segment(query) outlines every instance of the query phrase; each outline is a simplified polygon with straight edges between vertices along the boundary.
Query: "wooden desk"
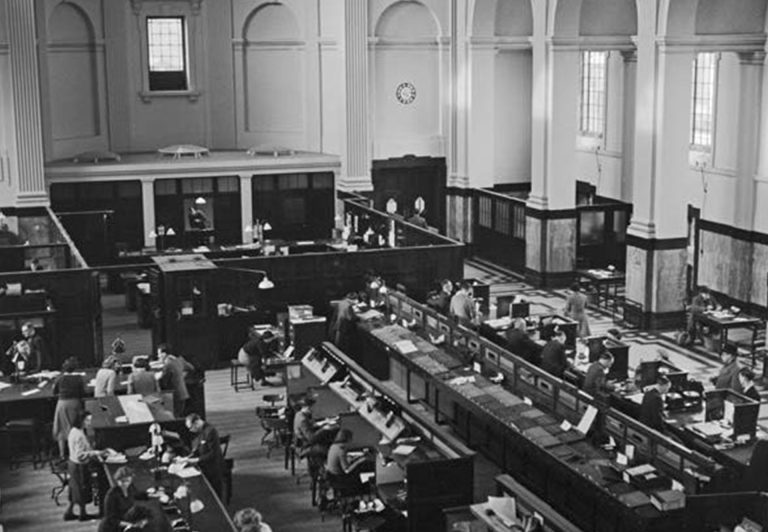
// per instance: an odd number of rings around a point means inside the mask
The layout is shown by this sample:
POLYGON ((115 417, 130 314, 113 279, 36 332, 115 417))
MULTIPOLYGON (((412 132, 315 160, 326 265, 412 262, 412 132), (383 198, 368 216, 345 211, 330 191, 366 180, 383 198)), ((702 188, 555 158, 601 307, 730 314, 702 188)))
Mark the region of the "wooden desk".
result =
POLYGON ((607 310, 613 309, 615 311, 619 299, 618 294, 619 288, 624 286, 626 281, 626 275, 623 271, 603 269, 590 269, 586 270, 577 270, 577 274, 580 280, 585 279, 595 288, 597 301, 596 306, 605 308, 607 310))
POLYGON ((736 316, 729 312, 715 311, 706 311, 705 313, 693 314, 694 325, 702 325, 708 327, 719 334, 719 353, 722 353, 725 346, 728 341, 728 334, 730 330, 737 329, 750 329, 752 332, 752 337, 750 353, 753 367, 755 364, 755 346, 759 327, 763 327, 763 321, 758 318, 740 314, 736 316))
POLYGON ((150 424, 157 422, 162 424, 165 428, 176 431, 182 431, 184 427, 184 419, 174 419, 173 412, 173 400, 172 393, 163 393, 144 396, 136 395, 111 396, 85 400, 85 409, 93 415, 92 428, 94 432, 97 448, 103 448, 110 447, 117 450, 123 450, 130 447, 149 444, 148 428, 150 424))
MULTIPOLYGON (((185 479, 163 472, 159 481, 155 481, 151 469, 155 466, 155 461, 144 461, 130 456, 127 464, 104 464, 110 484, 115 486, 114 475, 118 468, 124 465, 131 467, 134 472, 134 484, 139 492, 144 492, 151 487, 162 486, 167 494, 172 498, 176 489, 185 482, 188 486, 190 497, 180 505, 185 506, 189 500, 198 499, 203 503, 204 509, 197 513, 191 514, 188 521, 191 529, 199 531, 237 532, 237 529, 231 519, 227 510, 215 493, 203 474, 185 479)), ((152 515, 162 523, 165 514, 157 514, 157 502, 149 501, 141 504, 156 507, 152 515)))

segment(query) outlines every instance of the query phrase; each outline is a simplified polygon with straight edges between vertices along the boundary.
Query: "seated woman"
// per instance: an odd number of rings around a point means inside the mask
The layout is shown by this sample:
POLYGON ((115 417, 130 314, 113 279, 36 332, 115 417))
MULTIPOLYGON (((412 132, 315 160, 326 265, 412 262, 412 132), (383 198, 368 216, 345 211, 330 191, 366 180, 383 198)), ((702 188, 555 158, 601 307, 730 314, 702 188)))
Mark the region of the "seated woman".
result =
POLYGON ((134 527, 138 529, 144 528, 148 523, 149 510, 133 505, 137 498, 137 491, 133 484, 133 472, 128 466, 122 466, 114 474, 115 485, 106 493, 104 508, 104 517, 99 525, 98 532, 120 532, 134 527))
POLYGON ((362 494, 366 491, 359 477, 359 470, 362 465, 370 461, 370 456, 366 454, 349 463, 347 455, 348 447, 352 439, 353 433, 348 429, 341 429, 338 433, 328 452, 328 456, 326 464, 326 472, 331 485, 335 488, 340 488, 344 491, 343 495, 349 495, 362 494))
POLYGON ((270 526, 262 521, 262 516, 259 512, 252 508, 244 508, 235 513, 233 520, 239 532, 273 532, 270 526))
POLYGON ((149 367, 149 360, 145 357, 138 357, 134 363, 134 369, 128 379, 128 393, 146 395, 159 392, 159 384, 153 373, 148 371, 149 367))

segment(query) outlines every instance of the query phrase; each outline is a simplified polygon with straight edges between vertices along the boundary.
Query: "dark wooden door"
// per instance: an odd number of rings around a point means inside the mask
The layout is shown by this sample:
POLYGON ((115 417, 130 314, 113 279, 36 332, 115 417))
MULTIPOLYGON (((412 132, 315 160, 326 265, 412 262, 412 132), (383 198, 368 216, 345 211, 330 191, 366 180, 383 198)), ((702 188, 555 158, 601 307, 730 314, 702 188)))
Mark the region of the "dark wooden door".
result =
POLYGON ((437 227, 441 232, 445 232, 446 170, 445 158, 405 156, 404 157, 373 161, 372 176, 374 191, 374 208, 381 211, 386 211, 386 202, 393 197, 398 203, 398 213, 407 218, 413 214, 415 201, 419 196, 424 199, 426 206, 424 216, 430 226, 437 227))

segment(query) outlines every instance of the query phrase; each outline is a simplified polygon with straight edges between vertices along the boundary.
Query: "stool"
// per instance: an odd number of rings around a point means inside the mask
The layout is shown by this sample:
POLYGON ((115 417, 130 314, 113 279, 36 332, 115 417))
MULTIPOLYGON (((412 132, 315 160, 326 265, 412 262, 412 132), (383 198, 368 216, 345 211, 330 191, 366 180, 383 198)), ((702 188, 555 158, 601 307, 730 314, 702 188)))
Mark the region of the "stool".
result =
POLYGON ((58 480, 58 484, 51 489, 51 499, 53 499, 57 506, 60 506, 59 498, 66 489, 67 489, 69 480, 68 463, 68 459, 60 459, 58 460, 51 460, 50 465, 51 472, 58 480))
POLYGON ((38 464, 42 461, 42 455, 40 441, 40 435, 37 421, 32 418, 22 418, 24 419, 8 420, 0 429, 0 433, 3 437, 3 447, 5 456, 8 457, 11 467, 18 466, 24 461, 20 457, 24 455, 23 451, 28 450, 31 445, 33 468, 37 469, 38 464))
POLYGON ((251 390, 254 390, 253 382, 248 368, 237 359, 230 359, 230 383, 237 393, 240 388, 250 387, 251 390), (241 367, 246 374, 242 377, 240 375, 240 371, 241 367))

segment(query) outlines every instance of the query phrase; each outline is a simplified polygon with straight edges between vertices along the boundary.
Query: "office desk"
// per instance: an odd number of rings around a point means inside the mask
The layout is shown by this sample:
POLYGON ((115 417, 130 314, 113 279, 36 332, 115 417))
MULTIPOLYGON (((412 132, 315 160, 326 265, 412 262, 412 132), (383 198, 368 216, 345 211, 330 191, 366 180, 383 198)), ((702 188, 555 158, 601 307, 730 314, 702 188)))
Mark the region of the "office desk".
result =
POLYGON ((94 432, 97 448, 104 448, 108 447, 118 450, 123 450, 130 447, 149 444, 148 428, 150 424, 157 422, 162 424, 164 428, 176 431, 184 431, 184 419, 174 419, 172 392, 144 396, 138 395, 131 395, 111 396, 85 400, 85 409, 92 414, 92 428, 94 432))
POLYGON ((719 336, 719 352, 722 352, 728 340, 728 334, 730 330, 737 329, 750 329, 752 332, 751 347, 750 351, 753 367, 755 363, 755 345, 759 328, 763 325, 763 321, 755 317, 744 315, 734 315, 730 312, 716 311, 708 311, 698 314, 693 314, 694 325, 700 325, 709 327, 714 334, 715 330, 719 336))
MULTIPOLYGON (((131 467, 134 472, 134 484, 139 492, 144 492, 151 487, 162 486, 167 494, 173 499, 174 492, 181 484, 187 484, 190 495, 185 501, 180 501, 182 513, 186 512, 190 500, 198 499, 203 503, 204 509, 198 513, 190 514, 188 521, 191 529, 202 532, 214 531, 219 532, 237 532, 237 529, 229 516, 228 512, 213 490, 204 475, 184 479, 163 471, 159 481, 155 481, 152 469, 155 465, 154 460, 144 461, 134 457, 129 457, 127 464, 111 464, 105 463, 104 467, 111 485, 115 484, 114 475, 118 468, 124 465, 131 467)), ((154 507, 153 514, 157 520, 161 521, 166 517, 161 512, 158 516, 157 502, 147 501, 140 504, 150 508, 154 507)))
POLYGON ((595 288, 596 294, 596 303, 598 307, 602 307, 607 310, 611 309, 615 310, 618 302, 618 294, 619 288, 625 285, 626 280, 626 276, 624 272, 616 270, 600 269, 590 269, 586 270, 577 270, 577 274, 580 280, 585 279, 595 288))

